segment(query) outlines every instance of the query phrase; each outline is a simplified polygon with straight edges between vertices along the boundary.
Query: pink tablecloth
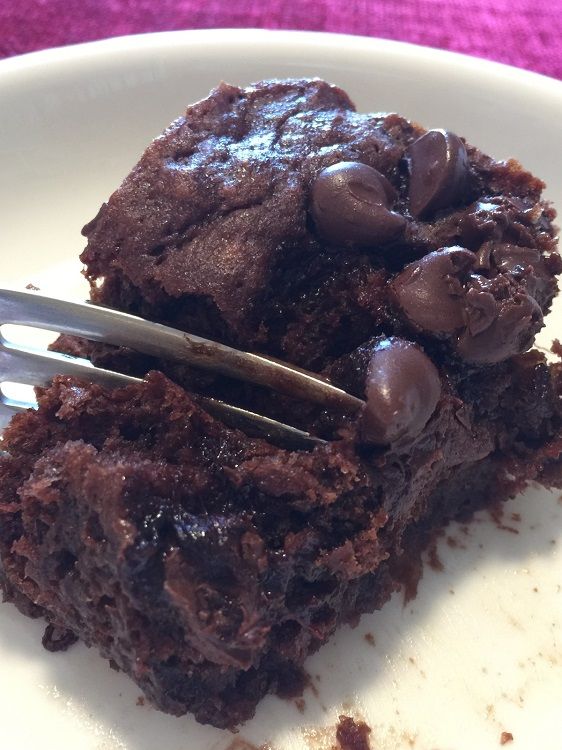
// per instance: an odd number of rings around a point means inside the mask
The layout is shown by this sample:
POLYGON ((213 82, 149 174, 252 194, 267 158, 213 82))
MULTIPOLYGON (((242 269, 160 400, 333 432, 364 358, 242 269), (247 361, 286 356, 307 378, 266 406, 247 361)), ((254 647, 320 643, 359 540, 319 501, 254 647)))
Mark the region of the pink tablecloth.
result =
POLYGON ((231 27, 254 27, 329 31, 383 37, 454 50, 511 64, 562 79, 562 0, 143 0, 0 0, 0 57, 56 46, 120 35, 154 31, 196 28, 231 27))

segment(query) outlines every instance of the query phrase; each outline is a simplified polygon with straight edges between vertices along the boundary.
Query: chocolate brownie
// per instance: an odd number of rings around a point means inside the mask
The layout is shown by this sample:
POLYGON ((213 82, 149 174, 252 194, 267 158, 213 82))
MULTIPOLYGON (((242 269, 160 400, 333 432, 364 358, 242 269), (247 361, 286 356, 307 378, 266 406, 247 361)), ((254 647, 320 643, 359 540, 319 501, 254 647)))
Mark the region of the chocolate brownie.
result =
POLYGON ((367 402, 359 413, 336 413, 258 388, 119 349, 63 337, 57 348, 89 356, 98 364, 147 375, 143 383, 112 391, 61 376, 39 394, 39 409, 16 416, 6 430, 0 466, 0 574, 5 595, 28 614, 48 619, 50 648, 64 647, 78 636, 130 675, 156 706, 175 715, 191 711, 199 721, 231 728, 250 717, 265 693, 294 694, 304 686, 303 661, 342 624, 380 606, 410 578, 431 535, 448 521, 513 496, 532 478, 551 486, 562 486, 562 367, 530 347, 556 292, 561 262, 556 251, 553 208, 540 199, 543 184, 514 161, 496 162, 448 131, 426 130, 395 115, 358 115, 343 91, 318 80, 264 82, 243 90, 223 84, 164 131, 84 231, 89 243, 82 256, 94 301, 283 359, 316 371, 367 402), (210 393, 303 426, 328 440, 311 450, 277 445, 220 422, 206 411, 200 394, 210 393))

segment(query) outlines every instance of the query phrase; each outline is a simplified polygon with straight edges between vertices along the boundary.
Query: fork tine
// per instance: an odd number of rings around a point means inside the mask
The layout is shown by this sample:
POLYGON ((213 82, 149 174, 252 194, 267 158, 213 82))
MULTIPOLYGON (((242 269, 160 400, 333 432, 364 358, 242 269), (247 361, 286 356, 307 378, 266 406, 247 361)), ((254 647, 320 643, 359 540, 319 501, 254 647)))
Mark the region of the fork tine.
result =
MULTIPOLYGON (((15 413, 26 410, 26 408, 31 408, 33 404, 22 404, 14 402, 8 399, 0 391, 0 430, 3 430, 7 425, 15 413)), ((0 449, 0 455, 2 452, 0 449)))
POLYGON ((305 448, 312 448, 316 445, 324 445, 328 442, 307 432, 256 413, 214 399, 202 397, 200 400, 204 408, 213 415, 230 425, 254 435, 268 439, 273 442, 298 446, 305 448))
POLYGON ((354 412, 364 406, 364 402, 313 374, 263 356, 234 349, 230 347, 125 313, 89 304, 58 300, 31 292, 0 289, 0 324, 13 323, 66 333, 91 340, 127 347, 153 356, 187 362, 199 367, 239 379, 263 385, 280 392, 331 407, 354 412))
POLYGON ((75 377, 102 385, 113 387, 142 382, 141 379, 104 369, 95 367, 87 360, 53 352, 28 350, 0 339, 0 382, 8 381, 36 386, 46 386, 55 375, 66 375, 75 377))
MULTIPOLYGON (((143 382, 141 379, 93 366, 90 361, 52 352, 27 350, 16 345, 11 345, 0 339, 0 384, 7 381, 36 386, 46 386, 55 375, 67 375, 108 387, 118 387, 143 382)), ((327 442, 306 432, 264 416, 210 398, 200 397, 200 402, 205 409, 229 424, 244 429, 252 434, 278 442, 309 448, 327 442)), ((6 397, 0 387, 0 429, 5 426, 13 414, 31 408, 36 408, 37 404, 30 402, 18 402, 6 397)))

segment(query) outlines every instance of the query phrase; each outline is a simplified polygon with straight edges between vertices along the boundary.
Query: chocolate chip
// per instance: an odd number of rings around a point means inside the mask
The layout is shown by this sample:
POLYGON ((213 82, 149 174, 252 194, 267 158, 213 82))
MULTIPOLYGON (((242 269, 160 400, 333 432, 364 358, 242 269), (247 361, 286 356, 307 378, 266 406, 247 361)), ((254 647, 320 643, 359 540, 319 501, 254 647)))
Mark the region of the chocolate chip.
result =
POLYGON ((486 242, 477 254, 477 262, 476 269, 483 271, 486 275, 509 274, 526 288, 524 289, 541 304, 547 304, 555 291, 551 272, 547 265, 547 261, 537 249, 508 243, 486 242))
POLYGON ((508 200, 494 197, 487 200, 478 201, 467 208, 460 220, 458 228, 461 242, 468 247, 476 247, 487 241, 500 241, 513 222, 513 207, 508 200))
POLYGON ((493 255, 494 264, 500 273, 509 273, 524 285, 527 292, 537 300, 541 300, 545 303, 554 292, 552 277, 547 268, 540 252, 536 249, 509 244, 503 244, 494 246, 493 255))
POLYGON ((535 300, 528 294, 521 290, 515 291, 504 300, 496 301, 492 310, 489 293, 479 291, 473 287, 466 295, 467 313, 469 323, 458 339, 457 350, 460 356, 467 361, 476 364, 491 364, 503 361, 526 350, 532 345, 535 335, 541 327, 543 318, 541 309, 535 300), (483 315, 484 325, 474 326, 471 321, 482 315, 483 307, 486 308, 483 315), (479 308, 475 312, 474 307, 479 308))
POLYGON ((498 304, 493 294, 480 286, 474 286, 467 291, 464 306, 464 315, 468 332, 471 337, 476 336, 484 331, 492 325, 498 316, 498 304))
POLYGON ((437 370, 433 363, 418 345, 398 338, 392 337, 381 341, 374 348, 368 368, 365 388, 366 406, 363 412, 361 427, 362 438, 368 443, 379 445, 385 445, 403 438, 413 438, 421 432, 436 408, 441 392, 441 381, 437 370))
POLYGON ((466 149, 461 139, 453 133, 441 130, 430 130, 410 145, 406 152, 410 174, 409 195, 411 215, 417 218, 423 218, 438 210, 453 206, 462 201, 466 192, 469 165, 466 149))
POLYGON ((479 271, 489 271, 492 267, 492 254, 494 247, 494 243, 490 242, 485 242, 474 255, 476 260, 474 268, 479 271))
POLYGON ((522 275, 526 269, 538 267, 541 261, 541 253, 536 249, 509 244, 502 244, 493 246, 493 259, 495 264, 499 271, 512 273, 522 275))
POLYGON ((321 171, 312 186, 311 211, 317 231, 330 244, 352 244, 360 246, 369 246, 387 243, 397 238, 405 228, 407 221, 402 215, 389 210, 396 197, 396 192, 388 180, 374 168, 358 162, 340 162, 321 171))
POLYGON ((535 335, 542 326, 542 309, 528 292, 531 279, 536 279, 529 264, 523 267, 523 261, 536 259, 532 252, 524 253, 507 249, 503 252, 492 247, 480 257, 462 248, 455 247, 438 250, 407 266, 393 281, 390 286, 395 302, 405 319, 415 330, 450 339, 452 347, 464 360, 476 364, 489 364, 499 362, 524 351, 532 344, 535 335), (473 268, 486 266, 491 278, 472 272, 473 268))
POLYGON ((392 282, 391 288, 398 306, 410 324, 418 330, 439 334, 451 333, 464 325, 463 304, 464 292, 462 282, 475 263, 475 255, 464 248, 452 247, 435 251, 408 265, 392 282))

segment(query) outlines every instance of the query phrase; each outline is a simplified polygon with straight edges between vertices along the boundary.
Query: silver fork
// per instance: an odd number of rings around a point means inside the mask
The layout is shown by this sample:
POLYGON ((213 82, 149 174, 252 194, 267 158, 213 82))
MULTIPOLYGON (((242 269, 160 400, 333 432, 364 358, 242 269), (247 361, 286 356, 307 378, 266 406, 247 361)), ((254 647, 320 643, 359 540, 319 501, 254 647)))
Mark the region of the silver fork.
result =
MULTIPOLYGON (((265 386, 279 392, 347 412, 355 412, 364 406, 364 402, 314 374, 263 356, 235 349, 216 342, 115 310, 86 303, 72 302, 44 296, 34 292, 0 289, 0 326, 8 324, 23 325, 129 348, 159 358, 183 362, 241 380, 265 386)), ((0 414, 7 417, 18 411, 37 406, 32 402, 17 402, 8 398, 1 389, 3 384, 10 382, 32 386, 46 386, 55 375, 67 375, 113 388, 143 381, 138 378, 93 366, 88 360, 44 350, 29 349, 8 340, 0 333, 0 414)), ((306 447, 326 442, 309 433, 261 415, 211 398, 201 397, 201 402, 208 411, 227 422, 270 439, 306 447)))

